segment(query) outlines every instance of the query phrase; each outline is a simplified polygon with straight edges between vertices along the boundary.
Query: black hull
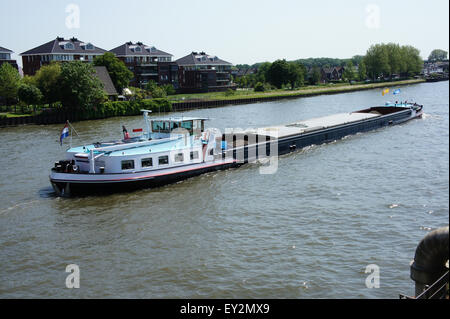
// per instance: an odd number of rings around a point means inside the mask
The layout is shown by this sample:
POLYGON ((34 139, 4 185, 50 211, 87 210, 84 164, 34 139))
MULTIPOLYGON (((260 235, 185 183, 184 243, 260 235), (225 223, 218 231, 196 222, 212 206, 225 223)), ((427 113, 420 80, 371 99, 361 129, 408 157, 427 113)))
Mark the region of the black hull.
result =
MULTIPOLYGON (((277 143, 278 151, 278 155, 284 155, 311 145, 319 145, 341 139, 347 136, 352 135, 402 123, 422 116, 421 112, 414 115, 412 110, 408 108, 394 113, 375 118, 337 126, 304 134, 279 139, 274 143, 277 143)), ((245 163, 251 162, 257 160, 254 158, 249 158, 248 154, 256 154, 257 158, 261 158, 258 152, 258 148, 251 145, 243 147, 239 152, 244 152, 243 158, 245 163)), ((238 150, 234 149, 233 152, 233 159, 242 158, 242 156, 237 155, 238 150)), ((270 155, 270 144, 266 143, 266 156, 270 155)))
POLYGON ((190 178, 207 173, 237 167, 242 164, 236 163, 224 164, 224 165, 209 167, 191 171, 168 175, 159 176, 149 179, 132 181, 108 183, 96 183, 90 182, 91 183, 74 182, 55 182, 51 181, 53 187, 56 193, 60 196, 94 195, 102 195, 114 193, 127 192, 134 191, 140 189, 160 187, 169 184, 171 184, 190 178))
MULTIPOLYGON (((311 145, 317 145, 341 139, 346 136, 352 135, 361 132, 365 132, 388 126, 399 124, 415 118, 421 117, 422 113, 421 108, 417 113, 409 108, 398 108, 392 113, 392 107, 390 113, 381 116, 350 123, 335 126, 324 129, 292 136, 281 138, 271 141, 259 141, 260 145, 262 144, 266 151, 261 157, 258 153, 258 148, 257 144, 248 145, 240 148, 233 148, 228 150, 222 154, 222 158, 231 157, 236 160, 236 162, 172 174, 163 175, 143 180, 138 180, 119 182, 109 182, 105 183, 95 182, 57 182, 51 181, 53 187, 58 195, 62 196, 66 196, 88 194, 109 194, 113 192, 124 192, 144 188, 151 188, 158 187, 173 183, 206 173, 230 168, 257 161, 259 159, 270 157, 270 147, 276 143, 276 147, 279 155, 287 154, 311 145), (252 158, 249 158, 249 153, 254 154, 252 158)), ((380 110, 388 108, 379 107, 368 109, 371 110, 376 109, 380 110)))

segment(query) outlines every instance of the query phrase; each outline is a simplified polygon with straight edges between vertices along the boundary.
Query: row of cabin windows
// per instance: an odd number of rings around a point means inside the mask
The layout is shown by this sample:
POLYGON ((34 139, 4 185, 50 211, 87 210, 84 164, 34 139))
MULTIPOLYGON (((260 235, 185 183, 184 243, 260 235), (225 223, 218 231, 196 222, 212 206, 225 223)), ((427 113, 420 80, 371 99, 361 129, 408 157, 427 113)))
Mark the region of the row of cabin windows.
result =
MULTIPOLYGON (((125 160, 121 162, 122 171, 123 170, 135 169, 135 161, 133 160, 125 160)), ((153 158, 145 158, 141 160, 141 167, 144 168, 152 167, 153 165, 153 158)), ((158 165, 168 165, 169 163, 169 156, 165 155, 167 156, 160 156, 158 159, 158 165)), ((184 161, 184 155, 183 153, 179 153, 174 156, 174 159, 175 163, 179 163, 184 161)), ((192 151, 194 152, 190 152, 190 161, 195 160, 199 158, 199 152, 197 151, 192 151)))

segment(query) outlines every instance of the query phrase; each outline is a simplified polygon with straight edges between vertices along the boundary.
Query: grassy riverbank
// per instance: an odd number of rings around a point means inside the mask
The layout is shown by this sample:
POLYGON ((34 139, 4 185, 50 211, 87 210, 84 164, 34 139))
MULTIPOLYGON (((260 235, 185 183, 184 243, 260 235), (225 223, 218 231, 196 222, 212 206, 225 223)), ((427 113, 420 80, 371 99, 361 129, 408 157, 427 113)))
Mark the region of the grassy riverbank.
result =
POLYGON ((316 86, 307 86, 294 90, 273 90, 266 92, 255 92, 252 90, 238 90, 232 94, 225 92, 217 92, 193 94, 183 94, 173 95, 168 97, 171 102, 189 102, 212 101, 229 101, 247 99, 255 99, 291 97, 297 97, 318 95, 325 94, 333 94, 364 90, 388 87, 400 86, 425 82, 423 79, 416 79, 410 80, 389 82, 361 84, 328 84, 316 86))

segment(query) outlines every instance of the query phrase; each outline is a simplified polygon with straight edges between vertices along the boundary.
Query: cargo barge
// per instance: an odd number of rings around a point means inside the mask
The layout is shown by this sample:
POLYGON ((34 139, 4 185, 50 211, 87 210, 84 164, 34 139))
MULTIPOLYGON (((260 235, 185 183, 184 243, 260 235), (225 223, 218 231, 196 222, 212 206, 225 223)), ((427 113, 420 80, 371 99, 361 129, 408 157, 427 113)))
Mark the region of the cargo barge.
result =
POLYGON ((340 139, 346 136, 404 122, 422 116, 422 105, 404 103, 373 107, 349 113, 342 113, 288 124, 243 131, 231 130, 224 134, 216 129, 205 129, 205 118, 178 118, 148 119, 148 111, 144 111, 144 119, 147 131, 131 138, 127 132, 122 140, 90 144, 69 149, 64 160, 55 163, 50 175, 50 181, 58 196, 67 196, 81 194, 106 193, 117 191, 126 191, 138 188, 160 186, 209 172, 236 167, 251 162, 261 161, 292 152, 311 145, 316 145, 340 139))

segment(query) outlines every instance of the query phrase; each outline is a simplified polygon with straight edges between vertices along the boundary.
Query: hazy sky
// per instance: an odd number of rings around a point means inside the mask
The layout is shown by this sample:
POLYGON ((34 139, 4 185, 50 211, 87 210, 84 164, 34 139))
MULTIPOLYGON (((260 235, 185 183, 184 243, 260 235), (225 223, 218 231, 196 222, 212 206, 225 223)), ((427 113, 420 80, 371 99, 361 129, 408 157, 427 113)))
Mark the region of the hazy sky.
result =
POLYGON ((16 52, 15 57, 21 62, 18 54, 61 36, 68 38, 73 36, 107 50, 114 48, 128 41, 140 41, 173 54, 175 59, 182 57, 193 51, 205 51, 235 64, 271 61, 281 58, 292 60, 300 58, 323 57, 348 58, 357 54, 363 55, 371 44, 392 42, 411 45, 419 49, 425 59, 434 48, 449 50, 449 0, 333 0, 312 1, 294 0, 230 0, 226 1, 206 0, 174 0, 170 1, 136 0, 0 0, 0 45, 16 52), (78 7, 79 19, 75 18, 78 7))

